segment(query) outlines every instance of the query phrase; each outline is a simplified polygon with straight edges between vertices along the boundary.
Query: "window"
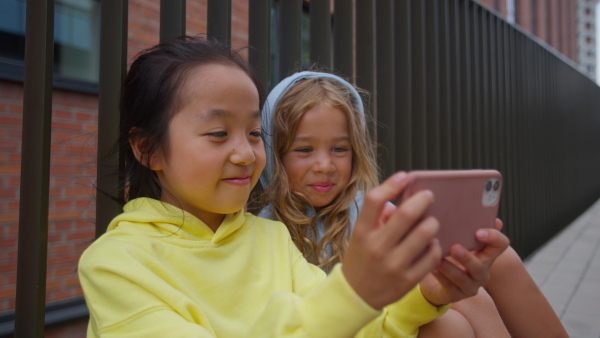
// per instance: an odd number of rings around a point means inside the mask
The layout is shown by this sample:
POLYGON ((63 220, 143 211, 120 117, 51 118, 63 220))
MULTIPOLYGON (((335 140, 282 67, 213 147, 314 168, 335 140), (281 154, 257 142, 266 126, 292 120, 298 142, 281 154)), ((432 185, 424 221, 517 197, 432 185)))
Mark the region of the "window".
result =
MULTIPOLYGON (((96 92, 99 73, 99 54, 100 2, 96 0, 55 0, 54 33, 54 87, 89 92, 96 92)), ((1 0, 0 5, 0 78, 18 81, 23 81, 23 71, 25 47, 26 13, 26 0, 1 0)))

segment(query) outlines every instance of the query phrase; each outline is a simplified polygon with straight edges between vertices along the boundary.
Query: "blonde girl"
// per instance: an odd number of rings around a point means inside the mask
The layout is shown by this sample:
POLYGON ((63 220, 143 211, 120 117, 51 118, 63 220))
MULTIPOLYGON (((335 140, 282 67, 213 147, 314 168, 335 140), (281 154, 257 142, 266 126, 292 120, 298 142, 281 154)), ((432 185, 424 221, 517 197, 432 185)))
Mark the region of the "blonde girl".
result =
MULTIPOLYGON (((285 79, 270 92, 263 110, 263 126, 267 133, 267 168, 261 177, 261 182, 266 188, 266 207, 261 211, 261 216, 281 221, 287 225, 294 241, 308 260, 326 270, 344 257, 344 251, 358 213, 363 207, 363 192, 376 185, 377 172, 371 139, 367 133, 362 101, 355 87, 333 74, 314 72, 299 72, 285 79)), ((470 253, 458 245, 452 247, 452 260, 444 260, 437 270, 422 281, 420 290, 427 296, 431 289, 440 290, 449 289, 462 295, 453 299, 458 301, 469 296, 478 295, 452 305, 453 311, 423 328, 422 334, 432 336, 449 334, 497 337, 509 335, 505 323, 514 336, 529 336, 533 333, 550 332, 559 336, 564 335, 564 329, 554 313, 527 273, 515 252, 510 248, 506 251, 508 239, 497 231, 501 229, 501 222, 497 220, 497 230, 480 230, 475 236, 488 245, 480 252, 470 253), (524 324, 522 319, 526 311, 537 309, 536 322, 524 324), (485 286, 497 296, 502 319, 489 295, 478 287, 485 286), (515 311, 513 304, 526 305, 515 311), (492 263, 499 257, 498 263, 492 268, 492 263)))

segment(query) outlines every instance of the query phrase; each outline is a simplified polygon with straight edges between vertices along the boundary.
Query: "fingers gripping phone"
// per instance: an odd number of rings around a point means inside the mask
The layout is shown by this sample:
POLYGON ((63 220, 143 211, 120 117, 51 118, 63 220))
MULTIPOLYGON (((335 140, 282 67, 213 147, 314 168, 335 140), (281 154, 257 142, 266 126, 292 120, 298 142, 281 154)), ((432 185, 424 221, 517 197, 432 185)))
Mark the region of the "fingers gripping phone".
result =
POLYGON ((450 247, 457 243, 462 245, 469 250, 480 250, 486 245, 476 240, 475 235, 476 230, 482 228, 494 228, 495 220, 497 216, 502 184, 502 176, 497 170, 424 170, 408 172, 408 186, 397 200, 400 204, 414 194, 422 190, 431 190, 434 195, 434 203, 428 208, 423 217, 432 216, 438 220, 441 226, 438 235, 444 257, 449 255, 450 247))

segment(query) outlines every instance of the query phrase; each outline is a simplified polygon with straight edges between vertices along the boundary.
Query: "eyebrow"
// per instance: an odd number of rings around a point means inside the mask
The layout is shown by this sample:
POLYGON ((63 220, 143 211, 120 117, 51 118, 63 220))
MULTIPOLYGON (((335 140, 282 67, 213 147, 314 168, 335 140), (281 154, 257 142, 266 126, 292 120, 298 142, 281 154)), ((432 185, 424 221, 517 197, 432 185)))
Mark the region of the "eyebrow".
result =
MULTIPOLYGON (((296 137, 295 136, 294 141, 308 141, 312 139, 312 137, 305 136, 299 136, 301 137, 296 137)), ((341 137, 336 137, 332 140, 335 141, 349 141, 351 137, 347 136, 339 136, 341 137)))
MULTIPOLYGON (((206 114, 201 117, 204 120, 208 120, 217 118, 221 119, 226 118, 233 118, 234 116, 235 115, 231 112, 226 110, 218 109, 210 109, 206 114)), ((254 118, 261 118, 261 112, 259 111, 255 111, 252 115, 251 117, 254 118)))

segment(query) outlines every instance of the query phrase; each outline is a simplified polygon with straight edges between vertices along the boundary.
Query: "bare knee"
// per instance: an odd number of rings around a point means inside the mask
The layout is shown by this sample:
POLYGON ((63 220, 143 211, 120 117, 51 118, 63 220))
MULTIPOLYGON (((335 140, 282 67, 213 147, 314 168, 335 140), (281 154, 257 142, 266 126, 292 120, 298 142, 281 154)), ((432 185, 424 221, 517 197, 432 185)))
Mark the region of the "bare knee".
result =
POLYGON ((444 315, 425 325, 420 328, 418 337, 422 338, 425 337, 451 337, 474 338, 475 334, 470 324, 465 317, 455 310, 449 309, 444 315))
POLYGON ((487 293, 485 289, 480 288, 477 295, 452 304, 452 308, 460 314, 469 322, 476 337, 510 337, 510 336, 506 327, 491 296, 487 293))

